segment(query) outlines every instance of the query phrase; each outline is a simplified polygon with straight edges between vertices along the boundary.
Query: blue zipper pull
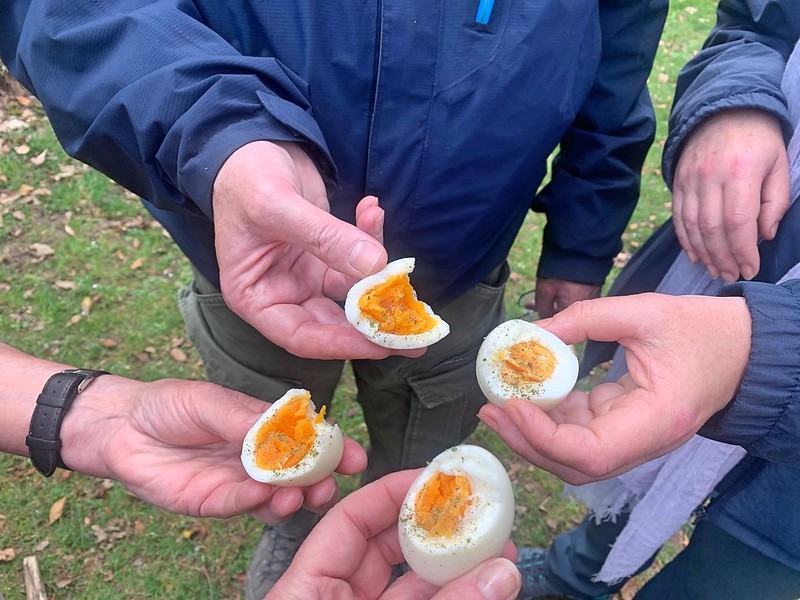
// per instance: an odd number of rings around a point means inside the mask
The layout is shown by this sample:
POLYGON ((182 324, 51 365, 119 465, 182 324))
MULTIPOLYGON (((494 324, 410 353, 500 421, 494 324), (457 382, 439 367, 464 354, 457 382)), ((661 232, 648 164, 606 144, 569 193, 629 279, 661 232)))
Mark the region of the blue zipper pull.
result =
POLYGON ((476 15, 475 20, 478 24, 485 25, 489 22, 494 4, 494 0, 480 0, 477 11, 476 15))

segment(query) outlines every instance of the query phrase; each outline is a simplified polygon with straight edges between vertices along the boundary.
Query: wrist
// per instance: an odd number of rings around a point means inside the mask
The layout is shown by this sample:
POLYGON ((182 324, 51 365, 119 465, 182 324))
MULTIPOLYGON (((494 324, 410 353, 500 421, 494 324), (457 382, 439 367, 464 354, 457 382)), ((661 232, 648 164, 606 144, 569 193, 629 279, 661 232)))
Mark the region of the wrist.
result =
POLYGON ((71 469, 88 475, 110 478, 114 477, 106 460, 109 448, 115 439, 138 395, 137 390, 144 384, 122 377, 109 374, 97 378, 80 394, 76 398, 64 418, 61 429, 61 458, 64 464, 71 469))

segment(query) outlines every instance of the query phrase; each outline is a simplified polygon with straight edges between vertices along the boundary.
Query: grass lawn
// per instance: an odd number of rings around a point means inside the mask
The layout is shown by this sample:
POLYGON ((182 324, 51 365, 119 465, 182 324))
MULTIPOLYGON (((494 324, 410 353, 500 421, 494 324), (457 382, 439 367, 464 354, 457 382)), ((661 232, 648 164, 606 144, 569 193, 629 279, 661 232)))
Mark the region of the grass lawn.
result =
MULTIPOLYGON (((61 151, 38 103, 4 78, 0 78, 0 339, 30 353, 76 365, 105 369, 128 377, 150 380, 166 377, 204 378, 200 357, 185 338, 176 303, 177 291, 191 278, 188 264, 160 227, 145 212, 134 197, 104 177, 69 158, 61 151)), ((0 461, 0 594, 7 600, 25 599, 22 564, 24 556, 37 555, 48 595, 52 598, 239 598, 246 564, 263 526, 247 517, 219 520, 186 518, 157 510, 137 500, 117 484, 60 471, 49 481, 39 476, 24 458, 1 456, 0 461)), ((666 131, 666 121, 678 69, 698 48, 713 23, 714 2, 674 1, 650 83, 659 123, 658 137, 645 167, 641 202, 627 231, 621 264, 670 213, 670 196, 661 179, 659 159, 666 131)), ((584 510, 561 495, 561 481, 515 457, 494 434, 480 426, 473 441, 494 451, 507 466, 515 483, 518 505, 514 540, 520 545, 542 545, 580 520, 584 510)), ((533 214, 524 225, 509 259, 513 272, 508 291, 508 317, 521 315, 515 299, 533 285, 543 220, 533 214)), ((346 374, 336 396, 333 414, 347 435, 364 442, 365 432, 351 378, 346 374)), ((686 540, 681 533, 661 553, 658 564, 674 555, 686 540)), ((642 577, 626 586, 620 598, 632 597, 642 577)), ((343 489, 354 489, 354 479, 341 478, 343 489)))

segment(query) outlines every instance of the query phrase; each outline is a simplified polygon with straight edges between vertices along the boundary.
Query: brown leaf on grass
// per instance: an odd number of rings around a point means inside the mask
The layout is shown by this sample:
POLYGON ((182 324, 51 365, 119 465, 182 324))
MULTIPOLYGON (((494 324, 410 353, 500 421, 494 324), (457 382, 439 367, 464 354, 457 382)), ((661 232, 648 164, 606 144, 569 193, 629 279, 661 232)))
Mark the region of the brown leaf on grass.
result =
POLYGON ((137 258, 132 262, 130 266, 130 270, 136 270, 142 267, 143 263, 144 262, 142 258, 137 258))
POLYGON ((69 236, 73 237, 75 236, 75 232, 73 228, 68 224, 65 224, 64 229, 64 230, 69 236))
POLYGON ((4 133, 22 130, 28 128, 29 125, 24 121, 20 119, 15 118, 11 118, 0 122, 0 133, 4 133))
POLYGON ((49 512, 49 524, 52 524, 56 521, 62 516, 66 501, 66 497, 62 497, 51 505, 49 512))
POLYGON ((134 534, 138 536, 144 534, 146 529, 144 522, 135 519, 134 524, 134 534))
POLYGON ((74 290, 77 288, 77 284, 73 281, 63 280, 57 280, 54 282, 54 286, 59 289, 66 290, 74 290))
POLYGON ((665 84, 669 82, 669 75, 666 73, 659 73, 658 75, 658 79, 659 83, 665 84))
POLYGON ((22 184, 18 190, 18 194, 21 196, 26 196, 32 192, 34 191, 34 187, 28 184, 22 184))
POLYGON ((171 348, 170 353, 171 357, 177 362, 184 362, 187 360, 187 356, 185 352, 178 348, 171 348))
POLYGON ((47 244, 41 243, 34 243, 29 246, 31 250, 38 259, 44 259, 55 254, 55 252, 52 247, 47 244))
POLYGON ((30 161, 34 166, 41 166, 45 161, 47 156, 48 150, 44 150, 34 157, 31 158, 30 161))
POLYGON ((21 145, 13 147, 15 153, 19 155, 26 155, 30 152, 30 148, 29 146, 25 144, 21 144, 21 145))
POLYGON ((4 549, 0 549, 0 562, 8 562, 12 561, 15 557, 16 553, 14 549, 10 547, 4 549))
POLYGON ((33 549, 37 552, 41 552, 45 549, 50 545, 50 542, 48 538, 45 538, 45 539, 38 543, 33 549))
POLYGON ((31 97, 23 94, 18 94, 20 95, 15 96, 16 101, 21 105, 25 107, 30 106, 32 102, 31 97))
POLYGON ((23 211, 19 210, 14 210, 11 214, 16 220, 21 221, 25 220, 25 215, 23 211))
POLYGON ((73 583, 74 579, 70 578, 66 578, 64 579, 60 579, 55 581, 55 584, 58 589, 63 589, 73 583))
POLYGON ((111 338, 100 338, 99 342, 101 346, 105 347, 106 348, 111 348, 115 347, 120 343, 116 340, 111 338))
POLYGON ((91 529, 95 537, 96 543, 100 544, 108 540, 108 535, 106 531, 102 529, 98 524, 91 525, 91 529))

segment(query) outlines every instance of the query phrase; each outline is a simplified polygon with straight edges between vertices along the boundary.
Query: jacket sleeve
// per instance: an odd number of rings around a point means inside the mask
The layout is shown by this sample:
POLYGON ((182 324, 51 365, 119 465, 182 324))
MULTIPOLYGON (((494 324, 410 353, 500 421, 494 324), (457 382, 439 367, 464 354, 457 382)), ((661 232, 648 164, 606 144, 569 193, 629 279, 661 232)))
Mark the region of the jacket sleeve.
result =
POLYGON ((646 82, 652 66, 668 8, 667 0, 601 0, 599 13, 602 41, 601 60, 592 89, 560 145, 559 152, 553 163, 551 179, 534 200, 533 209, 545 212, 547 217, 537 276, 590 284, 602 284, 622 246, 621 237, 638 199, 641 168, 655 133, 655 120, 646 82))
POLYGON ((304 142, 330 182, 335 175, 321 132, 310 112, 306 84, 272 57, 245 57, 203 23, 203 19, 190 2, 178 0, 87 0, 22 2, 9 0, 0 4, 0 56, 13 75, 40 99, 59 140, 69 154, 101 171, 125 187, 152 202, 157 207, 211 216, 211 190, 218 170, 231 153, 248 142, 263 139, 304 142))
POLYGON ((722 286, 718 296, 743 296, 752 316, 752 336, 750 357, 738 392, 729 405, 710 419, 699 432, 703 436, 744 447, 749 453, 770 461, 794 465, 800 464, 800 279, 794 279, 780 285, 752 282, 743 282, 722 286))
POLYGON ((669 133, 662 159, 662 169, 666 183, 672 186, 676 164, 683 144, 693 128, 710 115, 721 110, 735 108, 758 108, 774 114, 781 120, 787 142, 792 133, 786 102, 781 91, 781 81, 786 62, 800 34, 800 0, 721 0, 717 10, 717 22, 701 51, 692 58, 683 69, 678 79, 675 98, 669 121, 669 133))

